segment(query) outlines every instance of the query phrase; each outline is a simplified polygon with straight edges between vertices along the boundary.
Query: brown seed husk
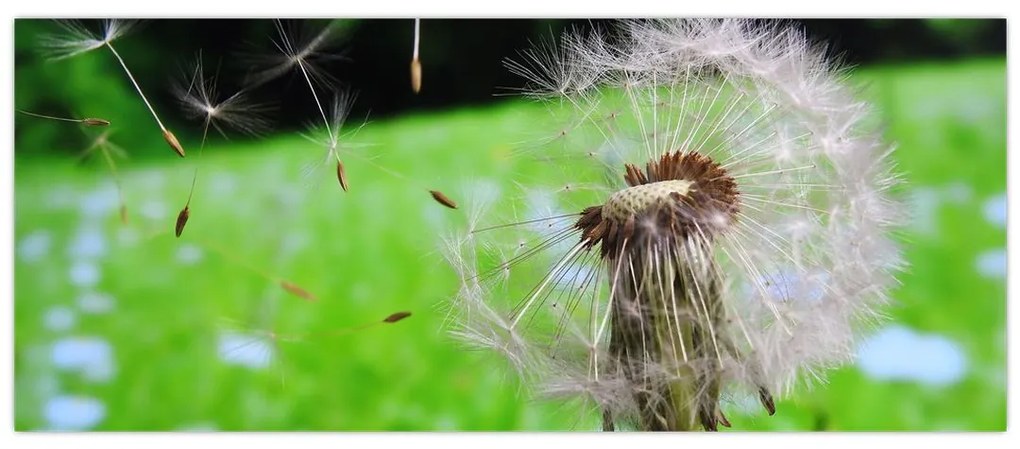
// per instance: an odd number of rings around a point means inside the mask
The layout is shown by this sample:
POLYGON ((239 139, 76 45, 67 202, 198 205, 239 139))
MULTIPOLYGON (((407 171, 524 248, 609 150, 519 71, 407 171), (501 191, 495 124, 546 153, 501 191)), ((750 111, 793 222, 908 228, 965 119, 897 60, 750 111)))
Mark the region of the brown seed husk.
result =
POLYGON ((349 187, 346 176, 344 166, 342 162, 338 161, 337 164, 337 177, 341 187, 345 192, 348 191, 349 187))
POLYGON ((188 206, 185 206, 179 213, 176 222, 175 231, 176 237, 180 237, 188 220, 190 216, 190 210, 188 206))
POLYGON ((774 415, 776 411, 776 407, 772 396, 768 390, 764 387, 759 387, 759 397, 762 404, 770 416, 774 415))
POLYGON ((99 118, 85 118, 81 120, 81 123, 87 126, 102 127, 109 126, 110 122, 107 120, 99 118))
POLYGON ((435 200, 439 203, 449 208, 453 209, 457 209, 457 204, 441 192, 436 190, 429 190, 430 193, 435 200))
POLYGON ((185 157, 185 151, 174 134, 170 131, 165 129, 163 131, 163 136, 166 141, 173 150, 177 152, 180 157, 185 157))
POLYGON ((719 424, 725 427, 730 428, 732 427, 731 424, 725 416, 723 412, 721 410, 717 410, 717 420, 719 424))
POLYGON ((317 297, 311 293, 295 284, 285 280, 281 280, 280 283, 281 287, 288 292, 303 299, 310 301, 317 301, 317 297))
POLYGON ((123 225, 127 225, 129 221, 128 218, 128 213, 126 205, 122 204, 121 205, 119 211, 120 219, 123 225))
POLYGON ((411 83, 412 89, 415 94, 419 93, 421 89, 422 77, 422 69, 420 61, 417 57, 411 60, 411 83))
POLYGON ((400 311, 402 312, 397 312, 390 315, 383 320, 383 322, 388 323, 394 323, 409 317, 412 313, 405 311, 400 311))

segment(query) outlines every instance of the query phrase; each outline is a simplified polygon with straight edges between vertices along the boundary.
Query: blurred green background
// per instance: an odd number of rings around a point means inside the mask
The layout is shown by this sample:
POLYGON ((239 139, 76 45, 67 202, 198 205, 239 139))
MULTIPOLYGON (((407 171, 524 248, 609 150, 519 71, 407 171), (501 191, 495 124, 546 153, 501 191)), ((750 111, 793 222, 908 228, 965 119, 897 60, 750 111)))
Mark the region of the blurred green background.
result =
MULTIPOLYGON (((458 200, 481 181, 510 190, 517 169, 505 156, 545 124, 545 108, 515 97, 492 98, 492 86, 505 85, 501 75, 482 76, 477 88, 441 75, 478 65, 484 73, 496 73, 501 58, 513 54, 478 44, 493 63, 441 55, 443 28, 486 30, 486 20, 439 21, 423 23, 424 97, 410 95, 406 68, 410 53, 410 21, 358 21, 341 38, 352 69, 364 62, 371 70, 382 70, 357 49, 373 47, 363 41, 390 28, 396 57, 379 50, 374 54, 395 67, 373 82, 368 68, 357 69, 345 82, 366 93, 359 99, 350 127, 369 121, 353 140, 368 145, 345 163, 352 191, 343 193, 329 165, 303 177, 303 168, 320 156, 319 148, 298 135, 301 123, 316 119, 301 84, 282 84, 278 131, 257 138, 212 138, 201 159, 196 154, 201 124, 185 121, 164 86, 203 41, 187 21, 153 21, 117 43, 147 93, 192 156, 181 161, 162 143, 158 130, 109 53, 97 51, 57 63, 38 58, 38 34, 55 30, 45 21, 17 20, 15 107, 49 115, 94 115, 112 120, 111 138, 131 156, 118 162, 129 224, 122 224, 118 215, 119 195, 101 158, 75 158, 100 133, 92 128, 15 116, 15 427, 19 430, 565 430, 599 428, 597 417, 576 404, 530 400, 498 355, 466 351, 444 333, 443 301, 456 291, 456 277, 437 251, 442 237, 466 221, 462 210, 447 210, 433 203, 425 189, 438 189, 458 200), (202 167, 190 221, 180 240, 172 235, 173 221, 186 199, 195 166, 202 167), (163 43, 174 41, 158 30, 196 35, 189 50, 164 51, 163 43), (285 293, 274 279, 288 279, 319 296, 310 302, 285 293), (414 315, 398 323, 360 327, 402 310, 414 315), (387 106, 368 115, 375 103, 387 106)), ((849 61, 860 65, 851 72, 862 96, 876 103, 888 140, 898 144, 895 158, 909 183, 900 193, 911 207, 912 225, 901 234, 911 267, 889 311, 890 321, 860 346, 858 364, 831 373, 828 384, 797 392, 771 418, 737 400, 723 404, 735 430, 1004 430, 1006 423, 1005 252, 1005 38, 995 33, 1004 21, 842 21, 806 24, 817 36, 833 39, 849 61), (925 30, 953 45, 888 46, 888 52, 855 52, 838 31, 925 30)), ((528 38, 571 25, 569 21, 520 21, 498 28, 499 45, 525 49, 528 38)), ((255 41, 273 29, 260 21, 204 37, 225 49, 221 33, 246 33, 255 41)))

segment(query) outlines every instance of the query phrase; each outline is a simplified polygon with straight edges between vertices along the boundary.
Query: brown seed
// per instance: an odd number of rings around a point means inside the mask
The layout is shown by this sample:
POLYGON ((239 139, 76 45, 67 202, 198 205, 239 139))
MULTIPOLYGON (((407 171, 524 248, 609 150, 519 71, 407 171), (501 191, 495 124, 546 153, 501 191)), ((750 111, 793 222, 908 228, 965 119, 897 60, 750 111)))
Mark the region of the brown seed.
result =
POLYGON ((457 204, 452 200, 442 193, 436 190, 430 190, 429 192, 436 201, 441 204, 449 208, 453 209, 457 209, 457 204))
POLYGON ((188 220, 190 216, 190 211, 188 206, 185 206, 179 213, 176 222, 175 231, 176 237, 180 237, 188 220))
POLYGON ((345 192, 348 191, 349 187, 345 173, 345 170, 342 162, 338 161, 337 164, 337 177, 341 187, 345 192))
POLYGON ((173 150, 175 150, 180 157, 185 157, 185 151, 174 134, 170 131, 164 128, 163 132, 163 136, 166 141, 173 150))
POLYGON ((103 127, 111 125, 108 120, 97 118, 85 118, 81 120, 81 123, 87 126, 93 126, 98 127, 103 126, 103 127))
POLYGON ((281 280, 280 283, 281 287, 288 292, 303 299, 311 301, 317 301, 317 297, 311 293, 304 289, 290 282, 285 280, 281 280))
POLYGON ((401 320, 405 319, 411 315, 411 313, 406 311, 394 313, 384 319, 383 322, 388 323, 394 323, 401 320))
POLYGON ((721 410, 717 410, 717 420, 719 424, 725 427, 730 428, 732 427, 731 424, 725 416, 721 410))
POLYGON ((411 83, 412 89, 415 94, 419 93, 421 89, 422 77, 422 69, 420 61, 417 57, 411 60, 411 83))
POLYGON ((119 209, 120 219, 123 225, 127 225, 129 220, 128 219, 128 214, 126 205, 122 204, 119 209))
POLYGON ((759 387, 759 397, 762 404, 770 416, 775 414, 776 410, 775 404, 772 396, 768 390, 764 387, 759 387))

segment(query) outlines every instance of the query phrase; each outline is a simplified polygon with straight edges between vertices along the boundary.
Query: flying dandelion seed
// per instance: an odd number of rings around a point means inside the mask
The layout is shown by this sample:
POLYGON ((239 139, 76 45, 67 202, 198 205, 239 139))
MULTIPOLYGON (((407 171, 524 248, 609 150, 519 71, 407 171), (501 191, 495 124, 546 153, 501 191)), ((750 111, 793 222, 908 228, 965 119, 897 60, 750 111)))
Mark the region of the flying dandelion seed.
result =
POLYGON ((228 136, 225 128, 229 128, 251 136, 259 136, 270 128, 270 122, 266 115, 272 110, 269 105, 253 101, 249 91, 242 89, 231 95, 221 95, 217 85, 218 75, 208 75, 200 52, 192 66, 183 72, 183 76, 173 85, 173 92, 183 110, 189 118, 203 121, 203 145, 210 126, 215 129, 224 137, 228 136))
POLYGON ((82 151, 78 158, 80 160, 84 160, 97 151, 101 155, 105 164, 109 170, 117 191, 119 204, 119 217, 122 224, 127 225, 129 221, 128 211, 125 198, 123 187, 114 157, 126 158, 127 154, 125 150, 110 141, 109 137, 111 132, 108 129, 96 137, 86 149, 82 151))
MULTIPOLYGON (((119 217, 123 225, 127 225, 129 220, 127 208, 120 179, 113 156, 126 157, 127 153, 120 147, 109 141, 110 131, 104 131, 92 141, 90 145, 79 154, 78 161, 84 160, 97 150, 103 157, 104 161, 112 176, 118 193, 119 203, 119 217)), ((80 119, 60 117, 41 114, 20 110, 16 111, 22 114, 42 119, 78 123, 90 127, 106 127, 110 124, 109 120, 98 118, 84 118, 80 119)))
POLYGON ((309 132, 302 135, 308 140, 324 149, 322 154, 303 167, 303 177, 314 180, 321 168, 335 164, 335 173, 340 186, 346 192, 350 187, 344 157, 351 157, 374 167, 393 178, 412 184, 414 189, 428 192, 437 203, 451 209, 457 209, 457 203, 440 191, 425 187, 420 181, 373 161, 373 158, 361 154, 358 150, 368 146, 367 144, 350 142, 365 125, 367 121, 344 133, 341 134, 357 95, 348 91, 338 91, 328 109, 329 118, 325 127, 309 125, 309 132))
POLYGON ((341 55, 328 50, 335 45, 339 35, 339 22, 330 20, 322 29, 313 29, 313 21, 286 21, 275 19, 273 21, 277 36, 272 42, 276 52, 272 54, 253 56, 249 58, 257 69, 248 76, 248 83, 253 86, 257 86, 290 73, 297 72, 311 86, 313 82, 321 87, 328 87, 336 84, 337 80, 323 67, 324 64, 346 59, 341 55))
MULTIPOLYGON (((206 77, 201 51, 193 67, 185 73, 184 79, 178 81, 173 88, 174 93, 185 112, 190 118, 201 119, 203 123, 202 138, 199 150, 199 158, 202 157, 210 126, 216 129, 222 136, 226 137, 225 126, 249 135, 258 135, 269 128, 269 120, 264 116, 270 109, 267 105, 254 102, 249 99, 246 91, 242 90, 222 98, 218 93, 215 76, 206 77)), ((179 238, 190 215, 190 208, 196 187, 198 176, 198 167, 196 167, 186 203, 179 213, 175 228, 175 235, 179 238)))
POLYGON ((82 124, 91 127, 105 127, 110 125, 110 121, 105 119, 90 117, 78 119, 52 116, 21 110, 17 110, 19 113, 33 117, 58 121, 72 122, 82 124))
MULTIPOLYGON (((224 319, 217 343, 219 357, 224 363, 241 366, 252 369, 270 369, 279 373, 281 386, 286 387, 286 364, 284 343, 296 345, 306 345, 314 343, 325 343, 330 340, 360 334, 382 325, 389 326, 404 320, 411 316, 411 312, 403 311, 393 313, 382 319, 358 325, 307 332, 277 332, 274 326, 270 327, 265 325, 254 328, 243 326, 235 320, 224 319)), ((273 313, 268 304, 263 304, 264 313, 273 313)))
POLYGON ((521 376, 544 395, 582 397, 602 415, 603 429, 674 430, 716 429, 730 424, 719 407, 721 396, 756 396, 768 414, 777 412, 773 395, 788 395, 799 381, 821 380, 825 370, 851 360, 861 326, 877 319, 903 262, 890 234, 904 218, 886 192, 899 182, 889 158, 891 150, 867 124, 870 106, 853 98, 841 72, 796 28, 745 20, 624 21, 610 39, 599 32, 566 34, 560 45, 523 52, 523 62, 508 63, 510 69, 530 81, 526 93, 547 103, 554 115, 566 114, 568 124, 543 146, 528 150, 540 162, 552 150, 570 157, 568 185, 601 184, 608 190, 556 189, 553 215, 481 228, 482 213, 473 213, 471 233, 448 241, 448 258, 463 280, 452 311, 457 317, 454 333, 471 345, 496 350, 507 357, 521 376))
MULTIPOLYGON (((346 191, 350 188, 340 153, 341 129, 347 118, 356 95, 348 91, 340 91, 334 94, 333 102, 329 105, 328 112, 321 99, 316 85, 324 86, 329 91, 337 81, 323 69, 320 64, 325 61, 338 59, 342 57, 323 51, 335 38, 335 23, 331 22, 321 30, 310 37, 294 37, 296 27, 277 19, 274 22, 279 38, 273 42, 279 53, 265 59, 269 66, 251 76, 253 84, 258 85, 293 71, 298 72, 306 83, 322 119, 324 138, 312 137, 307 138, 326 147, 326 153, 322 161, 335 161, 336 174, 342 190, 346 191)), ((316 162, 305 167, 305 176, 315 171, 324 162, 316 162)), ((320 133, 313 126, 312 134, 320 133)), ((296 31, 307 31, 307 29, 300 29, 296 31)))
POLYGON ((324 149, 323 153, 303 168, 304 176, 310 178, 322 167, 335 163, 336 176, 341 187, 345 192, 349 190, 349 182, 343 161, 340 152, 351 153, 344 150, 352 149, 356 146, 347 141, 362 128, 360 127, 343 134, 341 133, 357 95, 349 91, 341 91, 336 93, 328 108, 329 114, 323 116, 324 127, 309 125, 309 133, 303 134, 305 138, 324 149))
POLYGON ((181 157, 185 157, 185 152, 174 133, 165 127, 155 110, 145 96, 140 87, 121 56, 113 46, 112 42, 125 34, 134 26, 136 22, 112 19, 104 19, 102 23, 102 32, 98 34, 94 33, 80 21, 70 20, 56 22, 63 30, 62 34, 44 36, 41 40, 42 47, 52 61, 73 57, 103 47, 108 48, 120 65, 160 128, 164 139, 171 148, 181 157))
MULTIPOLYGON (((361 128, 364 124, 342 135, 342 130, 357 95, 349 90, 333 88, 338 82, 323 69, 322 63, 343 58, 339 55, 324 51, 336 38, 337 22, 331 22, 318 32, 309 32, 308 28, 275 19, 274 23, 278 35, 274 43, 278 53, 269 57, 260 58, 255 62, 267 67, 255 72, 250 78, 250 84, 259 85, 294 71, 304 80, 320 114, 321 127, 313 125, 304 137, 325 149, 323 156, 304 166, 303 177, 314 179, 320 168, 330 166, 335 168, 334 172, 341 189, 346 192, 350 190, 350 178, 343 157, 352 156, 372 165, 390 175, 403 180, 415 182, 410 178, 351 151, 359 146, 348 142, 361 128), (332 102, 325 104, 320 94, 320 89, 333 90, 332 102)), ((417 37, 411 69, 418 63, 418 74, 415 83, 420 90, 420 63, 417 58, 417 37)), ((447 198, 447 202, 436 200, 448 207, 455 203, 447 198)), ((431 190, 415 185, 419 189, 431 192, 431 190)))
POLYGON ((127 34, 138 22, 112 19, 102 20, 100 33, 96 33, 79 20, 61 20, 56 22, 61 29, 62 33, 43 36, 40 42, 44 50, 44 55, 51 60, 58 60, 73 57, 102 47, 127 34))
MULTIPOLYGON (((250 264, 245 259, 221 246, 208 241, 199 241, 200 246, 217 253, 225 259, 258 275, 269 282, 279 285, 281 289, 294 296, 309 301, 317 301, 318 297, 306 289, 293 282, 281 278, 269 273, 264 270, 250 264)), ((184 228, 179 218, 177 228, 178 230, 184 228)), ((185 222, 187 219, 186 208, 183 212, 185 222)))

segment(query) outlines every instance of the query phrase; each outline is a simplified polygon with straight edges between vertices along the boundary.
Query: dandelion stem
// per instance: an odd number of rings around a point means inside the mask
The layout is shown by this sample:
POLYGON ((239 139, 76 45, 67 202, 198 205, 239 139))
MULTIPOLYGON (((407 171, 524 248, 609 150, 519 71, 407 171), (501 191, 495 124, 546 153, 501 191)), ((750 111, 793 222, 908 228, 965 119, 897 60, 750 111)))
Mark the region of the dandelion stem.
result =
POLYGON ((306 80, 315 102, 319 110, 328 134, 333 138, 333 133, 323 107, 320 101, 307 71, 302 60, 298 60, 298 65, 301 70, 303 75, 306 80))
POLYGON ((159 118, 157 114, 144 94, 122 58, 119 54, 109 42, 106 42, 106 46, 108 47, 119 62, 142 99, 150 111, 160 128, 166 133, 167 130, 159 118))
POLYGON ((71 122, 80 123, 83 121, 80 119, 76 119, 57 117, 34 113, 22 110, 17 110, 17 112, 27 115, 39 118, 71 122))
POLYGON ((412 58, 416 61, 419 57, 420 30, 420 19, 416 18, 415 21, 414 42, 413 49, 413 54, 412 58))
POLYGON ((247 262, 240 257, 220 246, 209 241, 203 240, 198 240, 198 243, 216 252, 223 257, 231 261, 237 265, 257 274, 262 277, 270 281, 277 282, 281 280, 281 279, 268 273, 261 269, 247 262))
POLYGON ((115 163, 106 146, 100 146, 99 149, 105 161, 111 172, 118 195, 121 218, 122 222, 126 222, 126 203, 118 171, 115 163))
MULTIPOLYGON (((190 207, 190 203, 192 199, 195 189, 197 182, 197 176, 199 171, 199 167, 200 166, 196 165, 193 175, 193 179, 188 197, 185 208, 190 207)), ((209 125, 209 121, 207 121, 203 129, 202 139, 201 141, 199 153, 199 159, 201 159, 206 141, 209 125)))

